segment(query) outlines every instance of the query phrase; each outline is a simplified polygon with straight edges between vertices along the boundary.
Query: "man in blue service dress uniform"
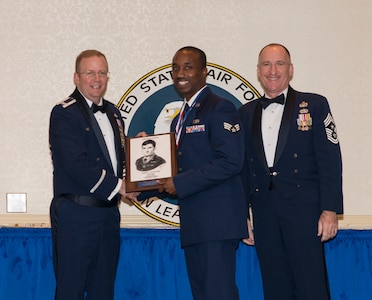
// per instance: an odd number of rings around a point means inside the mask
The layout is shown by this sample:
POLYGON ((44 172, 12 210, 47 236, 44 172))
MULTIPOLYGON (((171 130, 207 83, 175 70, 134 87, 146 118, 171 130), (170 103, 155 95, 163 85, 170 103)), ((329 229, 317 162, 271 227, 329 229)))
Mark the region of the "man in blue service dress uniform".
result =
POLYGON ((333 238, 337 234, 338 228, 337 213, 343 213, 342 176, 342 169, 340 149, 335 125, 326 98, 315 94, 295 91, 289 84, 294 72, 289 52, 283 45, 271 44, 263 48, 259 55, 257 70, 258 77, 266 96, 245 104, 239 110, 245 132, 246 148, 245 168, 242 174, 247 196, 251 203, 253 212, 254 238, 262 274, 265 300, 329 300, 328 284, 324 255, 323 242, 333 238))
POLYGON ((114 286, 120 246, 120 218, 118 204, 122 195, 126 195, 123 178, 124 158, 124 125, 120 113, 114 105, 103 98, 108 83, 108 65, 105 57, 101 52, 94 50, 86 50, 77 57, 74 78, 76 89, 70 96, 52 109, 50 120, 50 146, 54 169, 54 195, 50 210, 53 244, 53 260, 56 279, 56 300, 111 300, 114 296, 114 286))
POLYGON ((207 71, 205 53, 201 50, 194 47, 184 47, 177 51, 173 58, 172 67, 174 84, 178 92, 184 96, 184 104, 178 117, 174 119, 170 129, 176 133, 179 173, 172 178, 160 181, 165 191, 169 193, 178 195, 180 208, 181 245, 184 250, 189 278, 191 285, 194 300, 234 300, 239 299, 238 291, 235 283, 236 251, 240 240, 248 235, 247 228, 247 209, 244 197, 244 191, 239 175, 241 171, 244 159, 244 139, 239 117, 235 107, 231 102, 213 94, 210 88, 206 86, 207 71))

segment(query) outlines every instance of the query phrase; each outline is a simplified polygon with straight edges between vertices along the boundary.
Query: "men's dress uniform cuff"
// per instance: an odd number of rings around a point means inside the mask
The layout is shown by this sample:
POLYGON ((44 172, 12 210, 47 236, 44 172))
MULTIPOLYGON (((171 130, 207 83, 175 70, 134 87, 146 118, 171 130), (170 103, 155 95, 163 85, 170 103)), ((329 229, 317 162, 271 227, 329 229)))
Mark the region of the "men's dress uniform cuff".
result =
POLYGON ((90 191, 90 193, 94 193, 98 188, 101 184, 105 178, 106 176, 106 170, 104 169, 102 169, 102 173, 101 176, 97 182, 94 186, 90 191))
POLYGON ((117 195, 121 187, 122 183, 122 179, 118 179, 118 182, 115 188, 109 196, 108 199, 110 201, 117 195))

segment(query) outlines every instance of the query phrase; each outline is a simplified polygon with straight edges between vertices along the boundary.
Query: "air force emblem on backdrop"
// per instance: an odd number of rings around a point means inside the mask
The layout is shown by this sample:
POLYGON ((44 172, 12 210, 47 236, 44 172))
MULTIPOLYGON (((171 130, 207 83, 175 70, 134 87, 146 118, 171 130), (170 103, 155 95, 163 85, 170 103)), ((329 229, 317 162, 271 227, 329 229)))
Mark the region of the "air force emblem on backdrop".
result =
MULTIPOLYGON (((183 98, 177 93, 173 85, 171 64, 169 64, 158 68, 150 72, 139 79, 124 93, 117 105, 125 122, 125 127, 127 136, 132 137, 141 131, 145 131, 149 134, 157 134, 169 132, 172 120, 179 112, 183 102, 183 98)), ((261 96, 249 82, 239 75, 232 71, 224 67, 210 63, 207 64, 208 71, 207 84, 218 95, 231 101, 237 108, 246 103, 261 96)), ((140 201, 132 201, 135 206, 144 213, 160 222, 176 226, 179 226, 179 210, 177 198, 158 198, 154 197, 140 201)), ((196 134, 205 130, 205 124, 201 124, 200 120, 194 121, 193 124, 186 129, 186 133, 191 134, 196 134)), ((240 124, 231 124, 226 121, 223 125, 225 129, 232 133, 240 131, 240 124)))

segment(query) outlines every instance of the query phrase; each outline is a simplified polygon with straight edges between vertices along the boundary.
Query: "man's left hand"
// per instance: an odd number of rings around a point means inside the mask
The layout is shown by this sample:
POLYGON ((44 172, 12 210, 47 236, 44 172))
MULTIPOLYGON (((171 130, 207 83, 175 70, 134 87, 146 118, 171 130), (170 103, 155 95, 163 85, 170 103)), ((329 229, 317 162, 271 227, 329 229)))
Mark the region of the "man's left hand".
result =
POLYGON ((317 235, 321 237, 321 241, 324 242, 329 240, 335 237, 338 231, 338 221, 336 213, 332 211, 324 210, 321 215, 318 222, 318 233, 317 235))

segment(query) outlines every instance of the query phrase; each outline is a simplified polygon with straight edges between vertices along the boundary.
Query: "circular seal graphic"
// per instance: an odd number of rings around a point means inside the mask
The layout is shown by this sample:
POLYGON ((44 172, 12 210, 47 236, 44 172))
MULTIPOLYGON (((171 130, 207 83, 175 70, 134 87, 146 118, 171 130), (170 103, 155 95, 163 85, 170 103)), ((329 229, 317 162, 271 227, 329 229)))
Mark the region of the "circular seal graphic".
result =
MULTIPOLYGON (((179 95, 173 85, 172 72, 172 65, 168 64, 152 71, 142 77, 133 84, 125 93, 121 98, 117 105, 119 110, 125 123, 126 135, 130 137, 135 136, 139 131, 144 131, 148 134, 159 134, 169 132, 172 120, 179 112, 183 102, 183 97, 179 95)), ((260 97, 258 91, 245 79, 231 70, 213 63, 207 63, 208 70, 207 83, 214 93, 222 97, 231 101, 237 108, 246 103, 260 97)), ((177 198, 162 198, 152 197, 142 201, 132 200, 132 203, 140 210, 149 216, 163 223, 175 226, 179 226, 179 207, 177 198)))

